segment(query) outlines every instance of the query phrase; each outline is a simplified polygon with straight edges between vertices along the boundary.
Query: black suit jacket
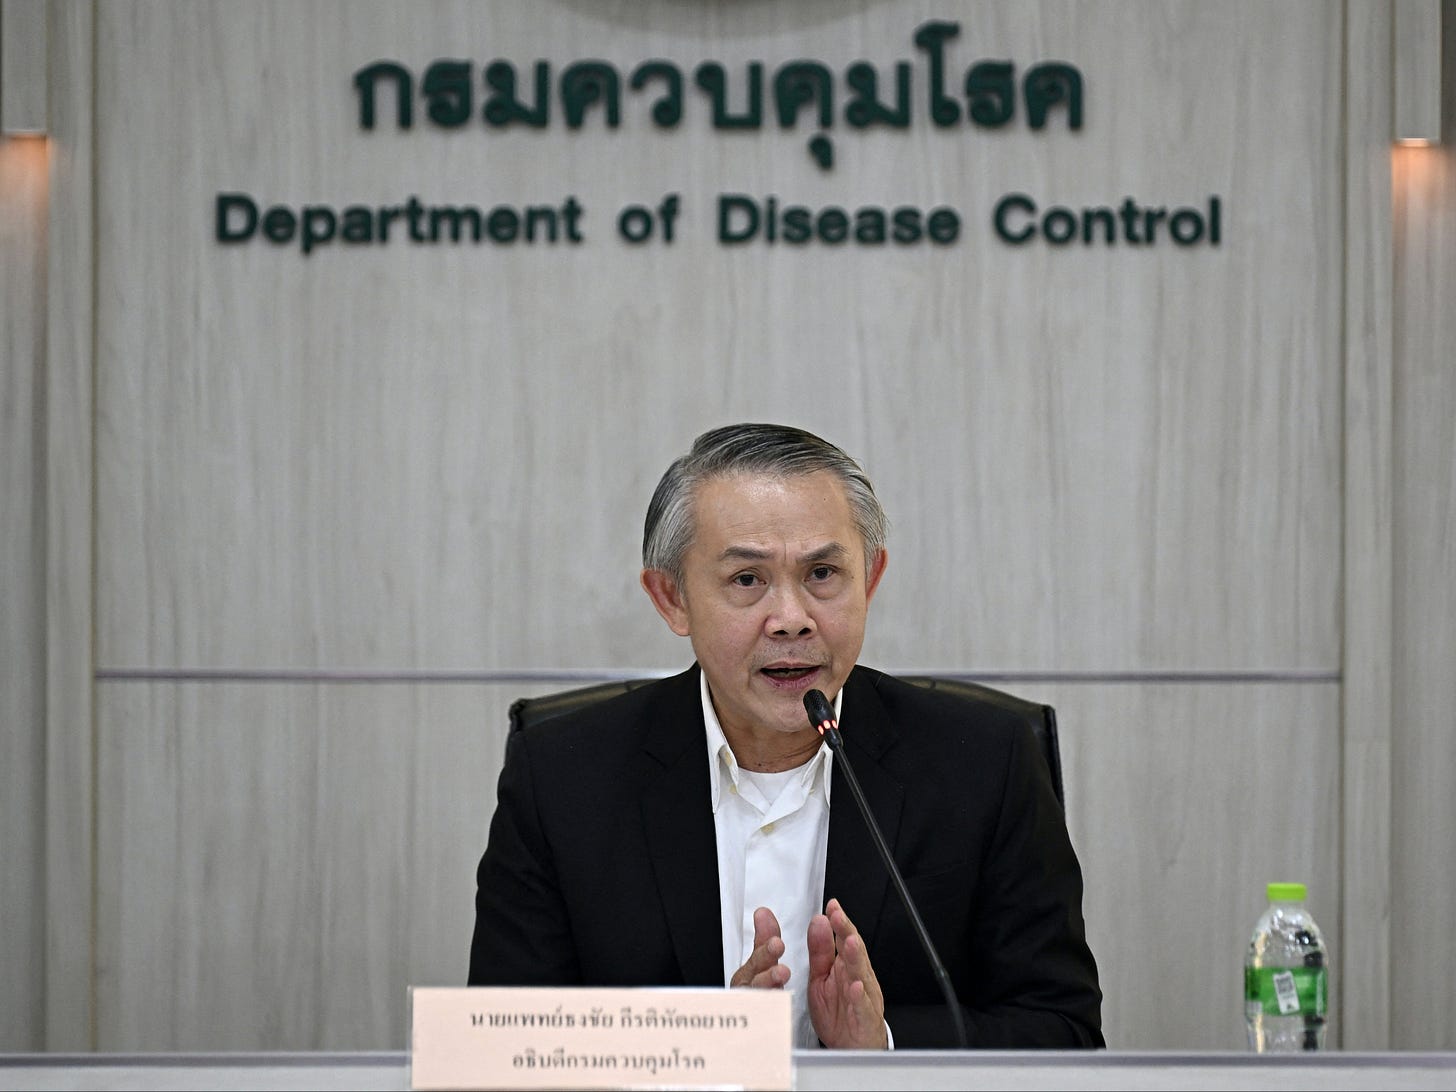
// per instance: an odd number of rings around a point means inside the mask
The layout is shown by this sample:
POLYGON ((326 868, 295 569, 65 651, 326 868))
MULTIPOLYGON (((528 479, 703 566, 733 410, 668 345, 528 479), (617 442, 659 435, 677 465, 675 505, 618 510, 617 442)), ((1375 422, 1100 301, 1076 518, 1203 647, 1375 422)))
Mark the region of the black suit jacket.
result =
MULTIPOLYGON (((470 985, 723 985, 723 967, 715 836, 697 668, 513 735, 508 747, 487 847, 478 869, 477 916, 469 970, 470 985)), ((1017 714, 909 684, 859 666, 846 681, 841 728, 849 758, 955 987, 972 1047, 1000 1048, 1101 1046, 1100 993, 1094 960, 1085 942, 1080 869, 1031 729, 1017 714)), ((943 998, 835 761, 824 895, 838 898, 865 938, 897 1047, 954 1047, 954 1032, 943 998)))

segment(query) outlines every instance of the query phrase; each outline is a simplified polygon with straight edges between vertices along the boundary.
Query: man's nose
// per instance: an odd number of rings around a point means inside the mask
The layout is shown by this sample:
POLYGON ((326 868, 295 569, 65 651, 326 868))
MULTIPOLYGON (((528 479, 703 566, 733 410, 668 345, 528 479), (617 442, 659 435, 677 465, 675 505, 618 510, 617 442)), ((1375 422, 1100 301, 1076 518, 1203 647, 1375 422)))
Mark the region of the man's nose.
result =
POLYGON ((800 637, 810 635, 814 630, 814 621, 806 603, 807 591, 801 587, 792 584, 775 586, 770 593, 770 612, 767 619, 767 629, 773 636, 790 637, 800 637))

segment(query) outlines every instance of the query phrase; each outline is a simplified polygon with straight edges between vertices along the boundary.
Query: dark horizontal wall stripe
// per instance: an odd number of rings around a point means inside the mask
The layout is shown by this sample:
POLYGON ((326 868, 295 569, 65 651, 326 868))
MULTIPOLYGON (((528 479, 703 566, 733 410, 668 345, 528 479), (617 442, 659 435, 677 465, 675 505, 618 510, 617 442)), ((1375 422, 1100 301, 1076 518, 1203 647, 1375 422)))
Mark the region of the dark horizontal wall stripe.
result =
MULTIPOLYGON (((105 668, 96 670, 95 679, 102 682, 350 683, 465 684, 572 684, 666 677, 674 670, 598 669, 487 670, 471 671, 306 669, 156 668, 105 668)), ((893 674, 926 676, 993 684, 1007 683, 1172 684, 1340 683, 1340 671, 1285 670, 1273 671, 1210 671, 964 672, 939 670, 899 669, 893 674)))
POLYGON ((372 669, 364 670, 340 669, 126 668, 96 670, 96 681, 153 682, 376 683, 554 684, 559 683, 585 683, 664 677, 673 672, 626 669, 574 669, 450 671, 372 669))
POLYGON ((1263 683, 1340 683, 1342 678, 1340 671, 1277 670, 1273 671, 1172 671, 1004 672, 901 671, 895 673, 905 675, 915 674, 985 683, 1015 682, 1020 683, 1089 683, 1170 684, 1235 683, 1240 684, 1263 683))

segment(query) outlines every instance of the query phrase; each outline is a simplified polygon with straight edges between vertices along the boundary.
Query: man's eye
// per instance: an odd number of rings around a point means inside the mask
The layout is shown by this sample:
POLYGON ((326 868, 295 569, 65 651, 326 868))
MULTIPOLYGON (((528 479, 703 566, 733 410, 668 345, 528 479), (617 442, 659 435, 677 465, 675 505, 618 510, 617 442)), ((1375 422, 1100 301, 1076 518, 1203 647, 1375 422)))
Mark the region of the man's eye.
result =
POLYGON ((758 581, 754 574, 745 572, 737 574, 733 577, 731 582, 737 586, 744 587, 752 587, 758 581))
POLYGON ((832 566, 826 565, 820 565, 814 567, 811 571, 811 578, 817 581, 822 581, 830 578, 834 575, 836 570, 832 566))

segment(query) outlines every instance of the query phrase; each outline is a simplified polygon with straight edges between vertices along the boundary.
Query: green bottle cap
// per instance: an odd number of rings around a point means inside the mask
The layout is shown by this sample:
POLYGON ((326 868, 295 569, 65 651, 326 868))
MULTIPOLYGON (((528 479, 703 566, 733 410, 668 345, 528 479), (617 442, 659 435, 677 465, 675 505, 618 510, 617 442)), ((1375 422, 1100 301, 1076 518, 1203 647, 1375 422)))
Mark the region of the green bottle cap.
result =
POLYGON ((1300 883, 1277 882, 1267 884, 1266 895, 1270 902, 1283 902, 1304 901, 1307 895, 1306 884, 1300 883))

